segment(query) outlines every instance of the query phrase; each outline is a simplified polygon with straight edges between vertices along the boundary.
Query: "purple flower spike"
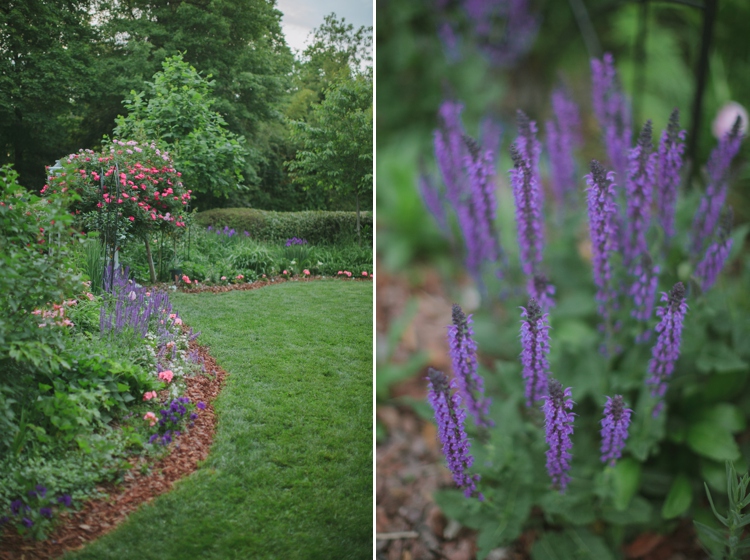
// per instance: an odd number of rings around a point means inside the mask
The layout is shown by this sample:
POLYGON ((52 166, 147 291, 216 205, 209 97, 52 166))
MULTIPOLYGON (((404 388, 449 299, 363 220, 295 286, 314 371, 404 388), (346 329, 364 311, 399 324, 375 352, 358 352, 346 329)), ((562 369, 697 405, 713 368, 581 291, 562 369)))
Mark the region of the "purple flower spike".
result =
POLYGON ((525 157, 519 147, 514 144, 511 148, 511 156, 515 167, 510 170, 510 174, 516 209, 516 219, 522 271, 528 276, 532 276, 542 261, 543 239, 541 205, 541 189, 529 160, 525 157))
POLYGON ((609 53, 605 53, 601 61, 595 59, 591 59, 592 81, 592 91, 594 111, 598 121, 603 130, 607 154, 621 184, 627 175, 628 166, 627 155, 631 145, 631 121, 629 104, 619 83, 614 65, 613 56, 609 53))
POLYGON ((632 270, 632 274, 635 279, 631 287, 629 292, 634 304, 634 308, 630 314, 639 321, 650 321, 655 301, 656 292, 660 267, 653 262, 649 254, 646 252, 637 260, 635 265, 632 270))
POLYGON ((527 281, 527 290, 529 297, 536 300, 543 311, 549 311, 555 304, 554 299, 555 291, 555 287, 544 274, 538 273, 527 281))
POLYGON ((592 244, 592 253, 594 281, 597 288, 596 298, 599 305, 599 313, 606 322, 609 318, 608 305, 615 296, 611 286, 612 274, 611 254, 616 248, 615 236, 616 232, 615 218, 617 211, 615 202, 614 175, 611 171, 605 175, 605 170, 599 162, 593 160, 591 164, 591 173, 585 177, 588 185, 587 193, 590 237, 592 244))
POLYGON ((531 407, 533 403, 545 397, 548 392, 549 363, 546 356, 550 352, 549 339, 549 333, 548 314, 543 314, 536 300, 531 298, 526 309, 522 307, 521 336, 522 347, 521 360, 523 367, 523 377, 526 383, 526 406, 531 407))
POLYGON ((567 205, 571 203, 576 190, 577 180, 573 150, 581 145, 580 119, 578 107, 565 90, 557 88, 552 95, 552 103, 555 120, 546 122, 547 142, 550 166, 550 179, 552 191, 559 209, 563 209, 567 205))
POLYGON ((722 216, 719 227, 719 234, 718 239, 709 246, 703 259, 696 267, 695 275, 700 281, 701 287, 704 292, 708 291, 714 284, 725 263, 731 250, 733 240, 729 237, 731 233, 733 218, 733 214, 730 207, 722 216))
POLYGON ((621 456, 628 434, 628 430, 631 419, 632 410, 625 407, 622 395, 615 395, 614 398, 607 397, 606 403, 604 407, 604 416, 601 422, 602 429, 601 432, 602 441, 601 450, 601 461, 610 465, 614 466, 616 462, 621 456))
POLYGON ((662 293, 661 301, 668 303, 663 307, 659 307, 656 313, 661 320, 656 329, 658 339, 653 349, 648 371, 651 376, 647 379, 646 384, 652 386, 651 395, 659 399, 653 413, 654 418, 659 415, 663 407, 663 398, 667 389, 667 381, 674 371, 674 367, 680 353, 681 336, 684 318, 688 307, 685 301, 685 289, 683 283, 677 282, 669 293, 662 293))
POLYGON ((686 134, 685 130, 680 130, 679 119, 679 111, 676 107, 671 114, 667 129, 662 132, 658 153, 657 189, 656 190, 659 221, 668 239, 674 236, 675 232, 674 224, 677 194, 677 190, 680 183, 680 173, 683 163, 684 142, 686 134))
POLYGON ((490 399, 485 397, 483 379, 477 374, 477 360, 476 356, 477 346, 473 339, 472 320, 471 315, 466 316, 459 305, 454 304, 452 310, 452 325, 448 327, 448 339, 455 378, 468 411, 473 415, 478 426, 489 427, 495 424, 487 416, 489 412, 490 399))
POLYGON ((544 398, 545 402, 542 408, 545 418, 546 441, 549 447, 547 454, 547 469, 552 481, 553 487, 563 493, 570 479, 568 473, 572 456, 569 451, 572 447, 571 436, 573 432, 573 423, 575 414, 571 412, 574 402, 571 398, 571 388, 564 389, 559 381, 552 379, 549 384, 549 395, 544 398))
POLYGON ((652 140, 652 125, 650 119, 644 124, 636 145, 629 153, 629 175, 626 184, 627 212, 627 220, 625 226, 626 241, 623 246, 625 263, 629 265, 637 256, 648 252, 646 235, 651 219, 651 208, 655 178, 655 167, 658 154, 653 153, 652 140))
POLYGON ((464 430, 465 411, 460 407, 461 397, 456 393, 451 394, 451 389, 456 388, 455 379, 449 383, 447 376, 443 372, 430 368, 428 372, 429 389, 428 398, 435 412, 435 417, 438 429, 438 435, 443 447, 443 452, 446 457, 448 467, 452 472, 455 483, 464 490, 466 497, 477 496, 481 502, 484 496, 476 490, 476 482, 480 479, 479 475, 469 475, 466 471, 473 465, 473 457, 469 454, 470 444, 464 430))
POLYGON ((729 180, 729 173, 732 161, 739 151, 743 137, 740 130, 741 118, 738 116, 730 132, 721 139, 709 158, 706 168, 709 178, 708 184, 698 210, 695 215, 692 228, 691 250, 693 257, 697 260, 704 250, 706 240, 711 239, 714 235, 720 213, 727 195, 729 180))

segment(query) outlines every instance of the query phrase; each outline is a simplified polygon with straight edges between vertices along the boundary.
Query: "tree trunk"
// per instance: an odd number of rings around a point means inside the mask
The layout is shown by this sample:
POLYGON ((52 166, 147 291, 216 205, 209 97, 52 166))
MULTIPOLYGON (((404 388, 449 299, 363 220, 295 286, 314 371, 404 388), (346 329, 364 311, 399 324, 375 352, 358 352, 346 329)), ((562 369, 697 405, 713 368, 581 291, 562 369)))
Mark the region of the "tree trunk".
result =
POLYGON ((153 261, 150 245, 149 235, 147 233, 144 237, 147 259, 148 264, 151 283, 154 284, 157 282, 157 279, 153 261))
POLYGON ((358 193, 354 196, 356 196, 356 200, 357 222, 357 229, 358 243, 361 248, 362 243, 361 242, 360 221, 360 213, 359 198, 358 193))

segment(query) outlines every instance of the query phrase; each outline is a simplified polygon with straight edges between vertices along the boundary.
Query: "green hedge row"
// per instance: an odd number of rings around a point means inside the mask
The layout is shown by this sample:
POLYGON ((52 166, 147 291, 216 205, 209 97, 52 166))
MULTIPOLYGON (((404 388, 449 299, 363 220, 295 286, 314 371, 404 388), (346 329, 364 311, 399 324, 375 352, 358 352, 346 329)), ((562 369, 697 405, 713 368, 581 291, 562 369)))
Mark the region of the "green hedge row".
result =
MULTIPOLYGON (((296 237, 305 239, 311 244, 332 243, 347 239, 356 238, 356 212, 320 211, 286 212, 267 211, 248 208, 226 208, 204 211, 195 215, 198 226, 220 228, 227 226, 241 233, 247 230, 252 238, 265 241, 278 241, 296 237)), ((372 243, 373 219, 371 212, 361 212, 360 219, 363 242, 372 243)))

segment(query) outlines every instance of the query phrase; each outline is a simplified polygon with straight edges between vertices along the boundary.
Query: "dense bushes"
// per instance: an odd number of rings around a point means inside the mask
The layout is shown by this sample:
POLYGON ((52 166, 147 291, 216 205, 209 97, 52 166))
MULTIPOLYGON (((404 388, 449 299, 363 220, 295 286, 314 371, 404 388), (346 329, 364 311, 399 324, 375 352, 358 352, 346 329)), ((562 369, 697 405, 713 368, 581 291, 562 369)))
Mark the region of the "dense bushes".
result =
MULTIPOLYGON (((301 212, 276 212, 245 208, 213 209, 199 213, 195 219, 198 224, 204 226, 222 227, 227 226, 241 232, 247 231, 253 239, 272 241, 283 240, 297 236, 306 239, 312 244, 331 243, 356 237, 356 212, 309 211, 301 212)), ((363 241, 372 244, 372 212, 361 213, 363 241)))

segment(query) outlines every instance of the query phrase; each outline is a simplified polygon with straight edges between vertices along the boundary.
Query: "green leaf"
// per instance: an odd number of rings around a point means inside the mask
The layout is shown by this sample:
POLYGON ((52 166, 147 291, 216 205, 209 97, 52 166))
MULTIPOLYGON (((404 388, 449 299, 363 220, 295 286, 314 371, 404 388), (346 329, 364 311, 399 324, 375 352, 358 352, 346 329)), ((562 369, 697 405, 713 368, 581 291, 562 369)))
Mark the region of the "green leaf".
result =
POLYGON ((704 409, 698 412, 696 416, 699 420, 718 426, 731 433, 735 433, 743 431, 746 427, 746 422, 744 414, 739 407, 728 403, 720 403, 708 409, 704 409))
POLYGON ((692 490, 689 479, 686 474, 680 473, 675 478, 668 493, 662 508, 662 517, 666 519, 672 519, 684 513, 689 508, 692 501, 692 490))
POLYGON ((613 500, 613 505, 617 511, 625 511, 636 493, 640 485, 641 473, 641 463, 631 458, 623 458, 612 468, 613 500))
POLYGON ((701 421, 689 427, 687 435, 687 442, 690 448, 700 455, 718 461, 737 461, 740 457, 740 451, 738 446, 730 432, 718 425, 708 421, 701 421))
POLYGON ((749 364, 740 358, 737 354, 724 344, 707 344, 702 350, 696 361, 696 367, 700 372, 708 374, 714 372, 720 374, 743 372, 748 370, 749 364))
POLYGON ((560 533, 550 532, 545 533, 542 538, 535 542, 531 552, 532 560, 612 560, 616 558, 607 547, 602 538, 595 535, 580 526, 560 533))
POLYGON ((609 523, 616 525, 632 525, 636 524, 643 525, 648 525, 651 520, 652 510, 652 506, 650 502, 641 496, 636 496, 625 510, 620 511, 608 508, 603 510, 602 518, 609 523))

